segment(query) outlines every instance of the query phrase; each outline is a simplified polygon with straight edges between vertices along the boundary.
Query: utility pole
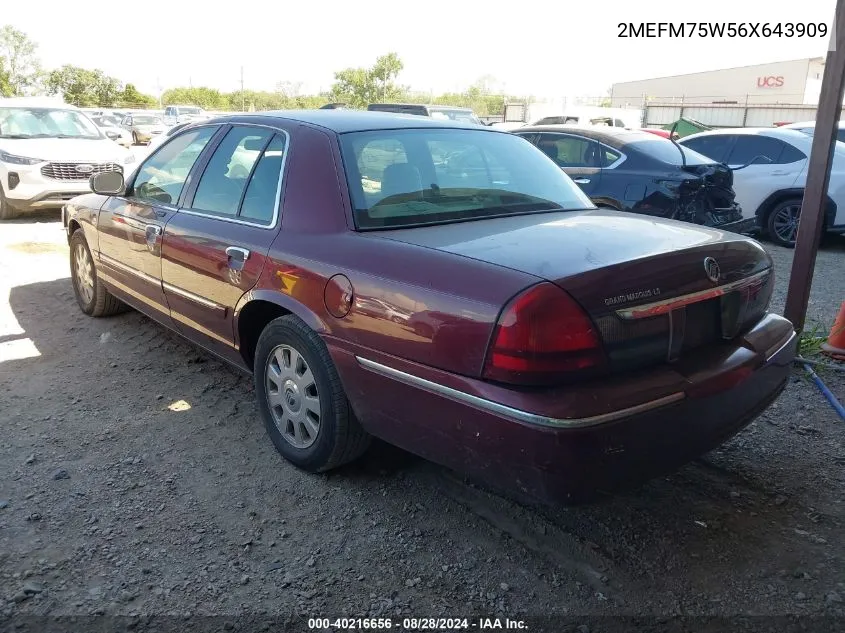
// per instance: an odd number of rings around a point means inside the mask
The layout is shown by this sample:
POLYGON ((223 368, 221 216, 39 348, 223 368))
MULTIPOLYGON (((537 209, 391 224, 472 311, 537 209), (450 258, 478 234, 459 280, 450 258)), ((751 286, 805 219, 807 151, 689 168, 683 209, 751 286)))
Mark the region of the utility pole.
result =
POLYGON ((845 0, 837 0, 824 71, 815 126, 797 232, 796 241, 784 312, 785 317, 791 321, 797 331, 801 332, 804 327, 818 248, 824 223, 831 169, 837 139, 836 135, 837 123, 841 116, 845 83, 845 0))
POLYGON ((242 104, 242 112, 245 111, 245 104, 244 83, 243 66, 241 66, 240 81, 241 88, 242 104))
POLYGON ((162 109, 162 88, 161 84, 160 79, 161 78, 157 77, 157 81, 158 101, 158 105, 159 109, 162 109))

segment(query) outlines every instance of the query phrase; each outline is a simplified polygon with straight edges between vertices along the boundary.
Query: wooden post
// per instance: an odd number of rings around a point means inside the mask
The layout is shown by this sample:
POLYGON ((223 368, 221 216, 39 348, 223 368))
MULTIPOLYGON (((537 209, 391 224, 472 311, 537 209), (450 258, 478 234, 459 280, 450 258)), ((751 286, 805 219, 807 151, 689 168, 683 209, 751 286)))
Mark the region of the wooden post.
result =
POLYGON ((798 332, 804 327, 813 273, 827 205, 827 193, 833 156, 845 89, 845 0, 837 0, 818 107, 809 165, 785 307, 785 315, 793 324, 798 332))

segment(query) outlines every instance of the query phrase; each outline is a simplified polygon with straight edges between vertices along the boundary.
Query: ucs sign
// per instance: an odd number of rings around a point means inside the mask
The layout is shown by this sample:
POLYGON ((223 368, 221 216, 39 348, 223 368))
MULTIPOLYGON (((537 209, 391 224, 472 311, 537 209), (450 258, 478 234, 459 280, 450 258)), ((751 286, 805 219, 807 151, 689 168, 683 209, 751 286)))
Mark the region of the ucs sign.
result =
POLYGON ((767 76, 763 77, 757 77, 757 86, 760 88, 769 88, 782 87, 784 84, 784 76, 767 76))

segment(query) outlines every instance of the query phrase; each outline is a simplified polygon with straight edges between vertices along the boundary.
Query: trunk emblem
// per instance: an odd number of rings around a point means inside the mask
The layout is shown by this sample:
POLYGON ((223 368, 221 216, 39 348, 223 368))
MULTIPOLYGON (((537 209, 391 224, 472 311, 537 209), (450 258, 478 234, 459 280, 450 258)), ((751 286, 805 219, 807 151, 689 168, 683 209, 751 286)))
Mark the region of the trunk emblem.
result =
POLYGON ((706 257, 704 260, 704 265, 705 273, 708 279, 716 284, 720 279, 721 273, 719 264, 714 258, 710 257, 706 257))

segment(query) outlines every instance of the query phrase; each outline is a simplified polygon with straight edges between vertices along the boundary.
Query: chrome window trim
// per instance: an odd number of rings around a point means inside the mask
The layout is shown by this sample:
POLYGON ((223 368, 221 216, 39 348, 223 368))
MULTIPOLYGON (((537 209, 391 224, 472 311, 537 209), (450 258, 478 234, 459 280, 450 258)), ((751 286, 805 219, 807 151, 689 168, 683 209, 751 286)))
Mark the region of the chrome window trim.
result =
POLYGON ((209 308, 222 311, 226 311, 226 307, 222 305, 198 295, 173 285, 166 282, 162 282, 163 290, 170 292, 209 308))
POLYGON ((368 359, 356 356, 359 365, 374 372, 414 387, 420 388, 485 411, 510 418, 527 425, 562 429, 590 427, 645 412, 681 401, 687 396, 682 392, 677 392, 655 400, 604 414, 582 418, 551 418, 511 407, 483 398, 389 367, 368 359))
MULTIPOLYGON (((218 220, 226 222, 270 230, 276 229, 280 214, 282 187, 285 181, 285 173, 290 145, 290 134, 285 130, 264 124, 259 124, 236 122, 227 122, 233 127, 237 126, 256 127, 270 130, 276 134, 283 134, 285 139, 284 153, 282 159, 279 182, 277 186, 273 216, 270 224, 265 224, 243 220, 236 217, 230 217, 197 211, 187 208, 180 208, 177 213, 218 220)), ((198 175, 201 181, 202 174, 198 175)))
POLYGON ((673 298, 616 310, 616 314, 623 319, 630 320, 651 317, 664 314, 678 308, 694 303, 722 296, 726 294, 749 286, 761 279, 767 278, 772 272, 771 267, 743 279, 709 289, 679 296, 673 298))
POLYGON ((116 269, 132 275, 150 283, 157 284, 161 284, 161 279, 159 279, 125 264, 104 254, 100 253, 99 258, 100 261, 116 269))

